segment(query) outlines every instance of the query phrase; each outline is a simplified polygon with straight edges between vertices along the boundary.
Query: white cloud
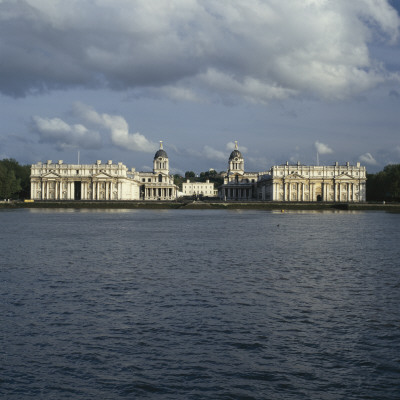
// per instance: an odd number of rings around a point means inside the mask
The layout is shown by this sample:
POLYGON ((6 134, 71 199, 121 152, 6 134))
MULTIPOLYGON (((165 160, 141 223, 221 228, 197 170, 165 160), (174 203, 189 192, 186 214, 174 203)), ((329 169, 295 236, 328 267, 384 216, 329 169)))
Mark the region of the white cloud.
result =
POLYGON ((75 103, 74 108, 75 113, 87 121, 94 124, 107 128, 110 132, 112 142, 117 146, 124 149, 135 151, 148 152, 150 153, 156 151, 158 144, 150 141, 143 135, 137 132, 135 133, 129 133, 129 126, 124 117, 117 115, 112 115, 104 113, 100 114, 91 107, 82 103, 75 103))
MULTIPOLYGON (((13 96, 23 96, 33 92, 76 87, 105 88, 116 90, 134 89, 142 94, 157 91, 175 100, 196 101, 205 97, 216 96, 226 101, 239 100, 255 103, 263 103, 295 96, 309 96, 327 99, 340 99, 356 95, 384 82, 400 80, 398 74, 388 72, 379 60, 373 59, 369 46, 373 43, 383 47, 395 42, 399 33, 399 17, 388 0, 337 0, 333 1, 319 0, 282 1, 278 0, 178 0, 171 2, 155 0, 100 0, 96 1, 74 0, 27 0, 23 1, 3 0, 0 4, 0 26, 2 62, 0 66, 0 92, 13 96)), ((121 142, 135 145, 142 140, 124 136, 121 142)))
POLYGON ((317 140, 314 144, 317 152, 321 155, 328 154, 334 153, 333 152, 333 150, 327 145, 318 141, 317 140))
POLYGON ((366 153, 362 155, 359 158, 360 161, 368 165, 378 165, 377 161, 374 158, 371 154, 372 153, 366 153))
POLYGON ((40 139, 42 143, 55 143, 58 149, 73 148, 96 149, 101 148, 101 138, 98 132, 88 130, 86 127, 81 124, 76 124, 70 125, 61 119, 59 118, 43 118, 35 115, 32 120, 34 130, 40 135, 40 139))

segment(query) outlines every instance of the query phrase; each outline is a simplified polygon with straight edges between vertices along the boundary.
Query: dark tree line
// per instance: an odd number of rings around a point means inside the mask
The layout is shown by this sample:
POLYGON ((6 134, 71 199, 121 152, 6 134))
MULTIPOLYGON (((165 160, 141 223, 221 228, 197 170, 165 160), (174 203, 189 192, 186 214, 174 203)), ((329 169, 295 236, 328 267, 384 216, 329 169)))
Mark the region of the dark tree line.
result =
POLYGON ((400 201, 400 164, 386 165, 383 170, 375 174, 367 174, 367 201, 400 201))
POLYGON ((7 199, 28 199, 30 196, 30 165, 20 165, 15 159, 4 159, 0 161, 0 200, 7 199))

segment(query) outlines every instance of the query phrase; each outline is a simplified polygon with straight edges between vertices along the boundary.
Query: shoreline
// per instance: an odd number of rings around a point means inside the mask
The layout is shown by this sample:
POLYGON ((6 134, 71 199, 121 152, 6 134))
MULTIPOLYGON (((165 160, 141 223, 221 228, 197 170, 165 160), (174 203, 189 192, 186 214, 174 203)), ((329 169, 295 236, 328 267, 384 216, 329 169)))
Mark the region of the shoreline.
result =
POLYGON ((0 202, 0 209, 40 208, 65 208, 88 209, 219 209, 280 210, 321 210, 376 211, 400 212, 400 203, 317 203, 274 202, 245 202, 201 201, 177 201, 173 202, 167 201, 81 201, 44 201, 26 202, 20 201, 0 202))

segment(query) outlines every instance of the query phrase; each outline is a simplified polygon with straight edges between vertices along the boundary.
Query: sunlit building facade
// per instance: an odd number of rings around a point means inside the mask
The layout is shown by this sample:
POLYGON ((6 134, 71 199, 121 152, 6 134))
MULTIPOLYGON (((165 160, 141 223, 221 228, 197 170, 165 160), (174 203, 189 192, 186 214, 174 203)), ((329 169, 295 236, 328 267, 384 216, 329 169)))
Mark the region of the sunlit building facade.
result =
POLYGON ((217 195, 216 191, 214 188, 214 183, 210 183, 210 181, 206 179, 206 182, 190 182, 190 180, 186 180, 188 181, 182 183, 182 195, 185 196, 198 196, 213 197, 217 195))
POLYGON ((31 199, 36 200, 101 200, 105 201, 116 200, 176 200, 177 188, 173 182, 173 178, 169 173, 169 160, 167 154, 163 149, 162 142, 160 142, 160 148, 154 156, 152 172, 138 172, 133 168, 129 169, 121 162, 114 164, 110 159, 107 163, 103 163, 99 160, 94 164, 66 164, 61 160, 55 163, 50 160, 45 163, 39 162, 31 166, 31 199))
POLYGON ((228 162, 228 169, 226 174, 224 177, 224 183, 219 189, 219 197, 223 200, 233 200, 248 201, 257 199, 257 183, 261 173, 253 172, 245 172, 244 165, 244 159, 241 153, 238 149, 237 141, 235 141, 235 148, 231 153, 228 162))
POLYGON ((299 164, 293 165, 286 163, 285 165, 273 166, 268 173, 261 178, 258 183, 258 195, 260 200, 270 201, 313 202, 321 201, 324 202, 362 202, 366 201, 366 168, 358 163, 354 166, 347 162, 344 166, 337 163, 332 166, 308 166, 299 164))

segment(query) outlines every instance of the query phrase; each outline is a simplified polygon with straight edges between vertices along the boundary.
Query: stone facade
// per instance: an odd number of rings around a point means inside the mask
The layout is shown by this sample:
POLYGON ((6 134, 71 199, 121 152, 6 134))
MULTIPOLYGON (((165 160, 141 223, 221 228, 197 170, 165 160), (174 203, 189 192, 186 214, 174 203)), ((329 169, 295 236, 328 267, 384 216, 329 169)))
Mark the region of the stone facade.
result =
POLYGON ((219 197, 223 200, 247 201, 252 200, 272 201, 313 202, 321 201, 326 202, 366 202, 366 168, 358 163, 354 166, 347 163, 343 166, 336 163, 332 166, 308 166, 299 164, 293 165, 289 164, 274 166, 267 172, 244 172, 244 159, 235 141, 235 148, 229 157, 227 174, 224 178, 224 183, 219 189, 219 197))
POLYGON ((245 172, 244 167, 244 159, 241 153, 238 149, 237 141, 235 141, 235 148, 230 155, 228 163, 228 169, 224 179, 224 183, 219 189, 219 197, 223 200, 235 200, 248 201, 257 199, 257 183, 260 177, 260 173, 254 172, 245 172))
POLYGON ((332 166, 308 166, 299 164, 293 165, 286 164, 284 165, 274 166, 270 169, 269 173, 263 176, 258 183, 258 194, 260 200, 273 201, 312 202, 318 201, 329 202, 364 202, 366 199, 366 168, 358 163, 354 166, 347 163, 343 166, 336 163, 332 166))
POLYGON ((55 164, 50 160, 45 163, 39 162, 31 166, 31 199, 36 200, 176 200, 177 188, 173 181, 173 177, 169 175, 169 161, 160 141, 160 148, 154 156, 153 165, 153 172, 138 172, 133 168, 129 170, 123 163, 113 164, 111 160, 104 164, 99 160, 94 164, 64 164, 62 160, 55 164))
POLYGON ((200 195, 208 197, 212 197, 216 196, 215 190, 214 187, 214 183, 210 183, 208 179, 206 182, 190 182, 190 180, 185 181, 187 182, 182 183, 182 192, 183 196, 187 196, 200 195))
MULTIPOLYGON (((160 141, 160 148, 153 158, 153 172, 138 172, 133 168, 129 169, 121 163, 113 164, 111 160, 104 164, 99 160, 94 164, 64 164, 62 160, 54 163, 50 160, 45 163, 39 162, 31 166, 31 200, 40 200, 175 200, 177 196, 177 188, 169 171, 169 159, 160 141)), ((349 164, 328 166, 308 166, 298 163, 294 165, 286 164, 273 166, 268 172, 244 172, 244 159, 235 141, 235 148, 230 155, 227 172, 218 193, 219 199, 231 201, 250 201, 254 200, 288 202, 366 202, 366 168, 358 163, 354 165, 349 164)), ((214 184, 209 182, 187 182, 182 184, 183 195, 189 196, 196 195, 215 196, 214 184)))
POLYGON ((140 182, 141 192, 141 198, 145 200, 175 200, 177 196, 177 187, 174 183, 173 177, 169 173, 169 160, 167 154, 163 148, 162 142, 160 142, 160 148, 155 154, 153 162, 153 172, 139 172, 138 178, 140 182))

